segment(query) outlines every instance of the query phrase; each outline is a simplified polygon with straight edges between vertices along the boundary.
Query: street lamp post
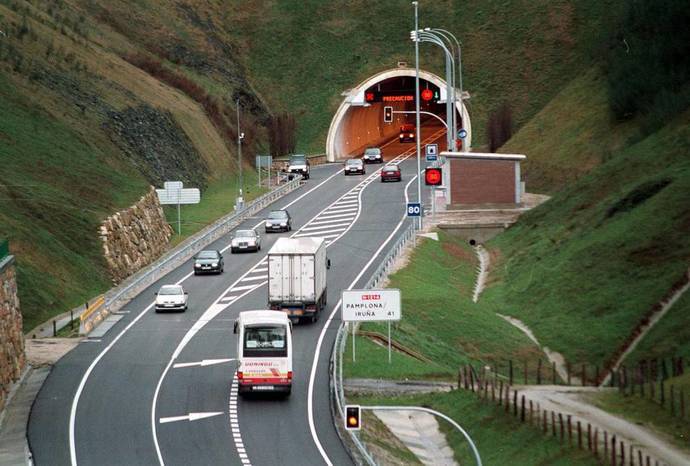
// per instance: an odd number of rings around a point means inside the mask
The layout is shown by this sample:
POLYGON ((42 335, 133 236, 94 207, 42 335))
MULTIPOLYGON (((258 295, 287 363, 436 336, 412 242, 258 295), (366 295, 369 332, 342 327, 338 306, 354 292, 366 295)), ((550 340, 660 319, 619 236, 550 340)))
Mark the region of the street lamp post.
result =
MULTIPOLYGON (((419 63, 419 38, 416 34, 414 38, 415 46, 415 100, 416 122, 416 145, 417 167, 417 187, 418 201, 421 207, 421 214, 419 217, 419 229, 421 230, 423 226, 423 206, 421 192, 421 145, 420 141, 421 137, 420 122, 420 96, 419 63)), ((418 21, 418 1, 413 1, 415 16, 415 26, 414 31, 417 32, 419 28, 418 21)))
POLYGON ((238 147, 238 158, 239 180, 239 194, 236 205, 237 211, 243 207, 243 185, 242 162, 242 140, 245 134, 241 132, 240 121, 240 102, 239 97, 236 102, 237 118, 237 133, 238 137, 237 141, 238 147))
MULTIPOLYGON (((458 62, 458 82, 460 94, 460 110, 461 128, 464 128, 465 124, 464 103, 463 91, 462 68, 462 64, 461 57, 462 46, 461 42, 457 39, 455 35, 444 29, 436 28, 432 30, 446 37, 449 36, 455 43, 457 48, 458 62)), ((454 135, 457 131, 457 128, 454 126, 454 135)), ((454 103, 455 106, 455 100, 454 103)))

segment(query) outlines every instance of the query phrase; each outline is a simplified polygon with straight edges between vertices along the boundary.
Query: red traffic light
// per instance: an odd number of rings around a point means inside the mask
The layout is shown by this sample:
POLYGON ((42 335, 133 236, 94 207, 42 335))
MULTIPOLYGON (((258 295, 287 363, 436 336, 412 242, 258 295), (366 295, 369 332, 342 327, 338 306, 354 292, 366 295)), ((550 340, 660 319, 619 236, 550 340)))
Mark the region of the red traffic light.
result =
POLYGON ((384 122, 387 123, 391 123, 393 120, 393 107, 391 106, 385 106, 384 109, 384 122))
POLYGON ((443 180, 442 173, 442 169, 439 167, 431 167, 426 169, 425 174, 425 184, 429 186, 437 186, 442 185, 443 180))
POLYGON ((360 406, 356 405, 347 405, 345 411, 345 428, 348 430, 360 430, 361 426, 360 417, 361 411, 360 406))
POLYGON ((433 91, 430 89, 424 89, 423 91, 422 89, 421 96, 422 100, 427 101, 431 101, 434 95, 433 91))

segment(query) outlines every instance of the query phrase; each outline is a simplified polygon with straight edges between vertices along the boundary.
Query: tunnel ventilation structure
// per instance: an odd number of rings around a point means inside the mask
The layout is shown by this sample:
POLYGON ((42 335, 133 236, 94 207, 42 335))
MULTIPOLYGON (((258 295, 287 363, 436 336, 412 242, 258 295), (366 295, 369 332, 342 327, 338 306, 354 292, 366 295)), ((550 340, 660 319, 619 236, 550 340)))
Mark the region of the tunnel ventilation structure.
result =
MULTIPOLYGON (((414 123, 415 117, 413 113, 407 114, 396 113, 392 123, 383 123, 384 106, 393 106, 395 111, 415 111, 414 93, 415 69, 397 68, 381 72, 365 80, 356 87, 342 93, 344 99, 332 119, 327 136, 326 155, 329 163, 360 155, 366 146, 379 145, 381 141, 397 137, 400 125, 405 122, 414 123)), ((432 73, 420 69, 420 91, 422 95, 420 102, 422 109, 436 114, 445 121, 445 113, 447 98, 446 81, 432 73)), ((466 107, 460 100, 460 92, 456 89, 456 101, 454 107, 458 120, 458 129, 463 128, 468 132, 464 142, 463 150, 470 150, 472 138, 471 123, 466 107)), ((424 116, 430 123, 441 124, 437 118, 424 116)), ((426 124, 423 118, 422 127, 426 124)))

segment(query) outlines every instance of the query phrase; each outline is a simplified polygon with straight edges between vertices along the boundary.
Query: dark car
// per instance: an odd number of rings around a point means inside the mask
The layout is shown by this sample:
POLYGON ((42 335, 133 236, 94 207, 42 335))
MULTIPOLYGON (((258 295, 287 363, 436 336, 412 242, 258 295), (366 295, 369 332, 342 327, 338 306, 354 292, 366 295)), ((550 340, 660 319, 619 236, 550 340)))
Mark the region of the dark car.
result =
POLYGON ((371 147, 366 149, 363 155, 363 159, 364 163, 383 163, 382 153, 381 149, 377 147, 371 147))
POLYGON ((350 159, 345 162, 344 173, 345 175, 356 174, 365 174, 365 169, 363 161, 360 159, 350 159))
POLYGON ((278 231, 279 232, 292 230, 291 222, 291 218, 289 214, 286 210, 274 210, 276 211, 271 211, 265 221, 265 229, 266 233, 278 231))
POLYGON ((384 166, 381 172, 381 182, 392 181, 401 181, 401 172, 399 166, 395 164, 389 164, 384 166))
POLYGON ((289 156, 289 160, 288 165, 286 171, 290 174, 301 174, 305 180, 310 178, 310 164, 308 159, 306 155, 302 154, 295 154, 289 156))
POLYGON ((415 124, 407 123, 400 126, 399 141, 402 142, 415 142, 416 138, 415 134, 416 130, 415 124))
POLYGON ((217 250, 201 250, 194 258, 194 274, 197 275, 201 273, 223 273, 224 269, 224 263, 222 254, 217 250))

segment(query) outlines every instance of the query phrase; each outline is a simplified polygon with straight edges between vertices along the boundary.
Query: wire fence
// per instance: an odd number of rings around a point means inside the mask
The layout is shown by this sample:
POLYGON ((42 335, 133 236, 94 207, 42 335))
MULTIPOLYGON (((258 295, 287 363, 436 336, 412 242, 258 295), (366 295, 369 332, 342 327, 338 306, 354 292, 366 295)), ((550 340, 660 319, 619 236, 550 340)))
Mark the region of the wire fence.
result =
POLYGON ((163 257, 134 274, 105 294, 105 309, 108 314, 117 311, 144 289, 154 283, 189 259, 202 248, 222 237, 242 222, 286 194, 300 187, 301 175, 292 180, 263 195, 249 203, 241 210, 227 215, 218 220, 184 241, 163 257))
MULTIPOLYGON (((342 437, 343 425, 345 401, 343 383, 343 357, 350 327, 343 321, 337 331, 331 356, 331 390, 337 409, 337 413, 340 417, 335 419, 337 424, 341 427, 337 429, 342 437)), ((409 241, 414 239, 416 234, 414 224, 412 222, 406 230, 402 233, 364 286, 364 290, 378 287, 387 277, 397 258, 402 252, 409 241)), ((356 448, 363 461, 370 465, 376 465, 372 455, 355 432, 347 430, 351 442, 356 448)))

